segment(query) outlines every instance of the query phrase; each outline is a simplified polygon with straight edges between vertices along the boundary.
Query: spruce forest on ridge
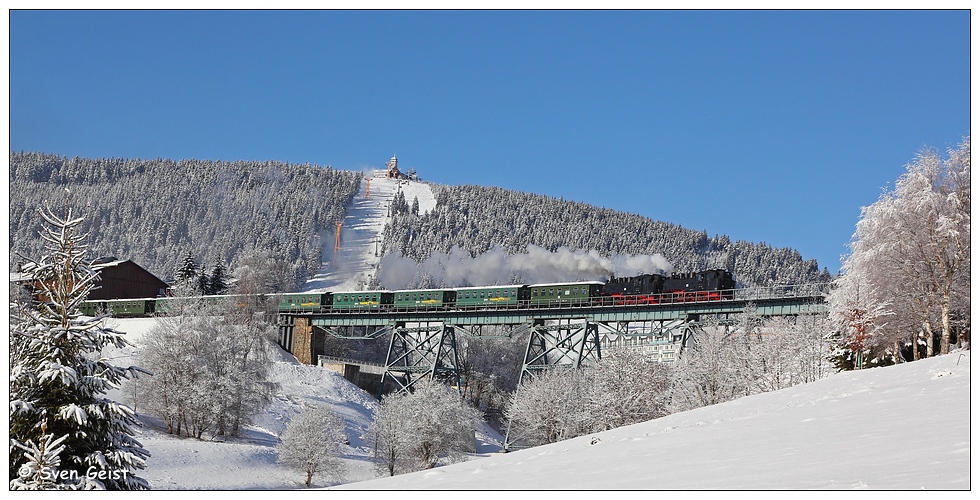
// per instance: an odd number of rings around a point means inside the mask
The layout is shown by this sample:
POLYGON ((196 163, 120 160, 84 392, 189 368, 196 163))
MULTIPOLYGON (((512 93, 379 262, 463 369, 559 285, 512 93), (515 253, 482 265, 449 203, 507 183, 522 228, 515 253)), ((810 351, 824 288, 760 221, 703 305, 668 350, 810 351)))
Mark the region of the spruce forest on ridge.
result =
MULTIPOLYGON (((82 230, 89 233, 90 255, 130 259, 165 280, 173 280, 175 270, 189 253, 204 270, 219 264, 233 270, 250 251, 270 251, 292 267, 297 287, 321 267, 323 242, 333 237, 335 221, 342 220, 361 189, 363 174, 314 165, 269 161, 233 161, 67 157, 37 152, 11 152, 9 169, 10 271, 16 271, 21 256, 37 255, 40 251, 38 206, 60 203, 69 188, 73 204, 85 218, 82 230)), ((561 247, 623 255, 662 254, 680 272, 727 268, 744 287, 829 281, 832 277, 813 260, 804 260, 798 251, 685 228, 668 222, 573 201, 493 187, 429 184, 437 199, 436 208, 422 215, 411 209, 412 199, 392 204, 392 218, 383 233, 382 254, 399 254, 420 262, 434 252, 447 253, 456 246, 475 256, 498 246, 510 253, 522 252, 531 244, 553 251, 561 247)))

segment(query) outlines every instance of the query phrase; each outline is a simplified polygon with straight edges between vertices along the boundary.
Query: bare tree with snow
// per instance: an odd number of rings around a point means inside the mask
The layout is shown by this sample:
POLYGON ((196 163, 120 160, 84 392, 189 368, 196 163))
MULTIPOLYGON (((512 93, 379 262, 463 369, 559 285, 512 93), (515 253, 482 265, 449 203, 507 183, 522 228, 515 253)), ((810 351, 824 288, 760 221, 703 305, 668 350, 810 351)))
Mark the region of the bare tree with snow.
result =
POLYGON ((467 404, 456 390, 438 382, 421 383, 413 393, 404 392, 388 395, 382 401, 381 410, 368 432, 374 441, 379 473, 391 475, 432 468, 442 462, 453 462, 459 460, 464 452, 474 452, 476 428, 483 417, 479 411, 467 404))
POLYGON ((216 435, 235 435, 270 398, 275 385, 269 382, 268 373, 274 328, 247 312, 228 311, 238 305, 227 304, 210 307, 198 302, 197 307, 185 307, 183 316, 160 317, 157 324, 146 336, 139 354, 140 362, 155 375, 140 380, 136 389, 149 411, 165 421, 168 433, 200 438, 207 432, 216 435))
POLYGON ((305 485, 310 488, 315 477, 326 476, 338 481, 342 480, 345 472, 345 463, 342 459, 342 445, 348 441, 344 429, 344 420, 326 407, 306 407, 289 422, 281 436, 281 442, 276 446, 277 460, 281 464, 306 474, 305 485))
POLYGON ((940 341, 939 353, 947 354, 957 318, 962 318, 959 328, 968 330, 970 266, 970 140, 967 136, 958 148, 949 150, 945 159, 934 149, 923 150, 906 167, 906 171, 897 181, 894 189, 886 192, 871 206, 863 208, 851 245, 851 251, 843 265, 844 276, 837 281, 836 290, 830 297, 831 312, 847 335, 853 336, 855 329, 846 325, 848 313, 863 315, 858 321, 872 326, 877 334, 896 343, 913 335, 912 346, 918 358, 918 333, 924 333, 928 357, 934 354, 933 338, 938 329, 940 341), (856 306, 854 300, 860 296, 865 304, 856 306), (887 323, 882 319, 885 315, 892 316, 887 323))

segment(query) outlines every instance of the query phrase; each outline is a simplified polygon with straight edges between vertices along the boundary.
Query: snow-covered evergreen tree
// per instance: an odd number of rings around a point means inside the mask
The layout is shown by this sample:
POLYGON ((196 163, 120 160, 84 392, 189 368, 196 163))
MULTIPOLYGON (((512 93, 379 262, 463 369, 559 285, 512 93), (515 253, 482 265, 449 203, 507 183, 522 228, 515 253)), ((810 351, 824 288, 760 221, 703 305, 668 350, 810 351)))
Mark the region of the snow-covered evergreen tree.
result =
POLYGON ((16 476, 10 483, 10 490, 65 490, 74 489, 74 483, 59 482, 60 470, 60 455, 64 450, 63 442, 67 438, 67 434, 55 440, 52 435, 46 433, 46 425, 41 423, 42 439, 40 445, 35 445, 32 441, 28 441, 27 446, 13 441, 13 447, 23 451, 27 461, 20 466, 16 476))
POLYGON ((348 441, 344 430, 344 420, 335 413, 324 407, 308 407, 291 420, 281 436, 281 441, 276 447, 278 462, 292 469, 298 470, 306 474, 305 485, 310 487, 314 478, 320 476, 327 476, 340 481, 345 473, 345 463, 341 458, 341 445, 348 441))
POLYGON ((200 295, 202 291, 200 277, 203 273, 199 269, 198 265, 189 250, 174 273, 174 289, 183 290, 188 295, 200 295))
POLYGON ((213 269, 208 280, 208 288, 206 293, 210 295, 221 295, 226 293, 228 288, 227 275, 227 271, 222 263, 218 262, 213 269))
MULTIPOLYGON (((148 489, 148 483, 132 473, 145 467, 145 459, 150 455, 134 437, 138 422, 132 408, 106 398, 105 393, 137 374, 139 368, 119 368, 100 356, 105 347, 122 348, 129 345, 122 333, 104 326, 102 317, 91 318, 80 315, 78 308, 93 288, 98 276, 88 263, 84 236, 76 231, 83 218, 74 216, 67 196, 63 214, 59 216, 46 207, 40 212, 47 225, 41 235, 47 245, 47 254, 37 261, 31 260, 23 269, 32 276, 37 289, 38 304, 13 306, 10 330, 11 359, 10 376, 10 478, 41 463, 54 464, 54 458, 50 456, 57 449, 57 463, 60 473, 53 482, 64 488, 129 490, 148 489)), ((52 484, 34 482, 33 486, 48 487, 52 484)), ((12 481, 11 487, 22 487, 12 481)))

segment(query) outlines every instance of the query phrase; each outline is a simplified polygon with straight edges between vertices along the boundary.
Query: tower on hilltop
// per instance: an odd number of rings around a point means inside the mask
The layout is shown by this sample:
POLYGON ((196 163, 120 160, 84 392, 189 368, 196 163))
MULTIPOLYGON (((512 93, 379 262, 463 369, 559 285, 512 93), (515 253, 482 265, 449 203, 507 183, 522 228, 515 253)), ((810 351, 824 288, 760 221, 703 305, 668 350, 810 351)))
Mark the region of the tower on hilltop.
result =
POLYGON ((399 170, 397 166, 397 159, 394 154, 391 159, 386 163, 387 171, 386 177, 390 179, 396 179, 404 177, 399 170))

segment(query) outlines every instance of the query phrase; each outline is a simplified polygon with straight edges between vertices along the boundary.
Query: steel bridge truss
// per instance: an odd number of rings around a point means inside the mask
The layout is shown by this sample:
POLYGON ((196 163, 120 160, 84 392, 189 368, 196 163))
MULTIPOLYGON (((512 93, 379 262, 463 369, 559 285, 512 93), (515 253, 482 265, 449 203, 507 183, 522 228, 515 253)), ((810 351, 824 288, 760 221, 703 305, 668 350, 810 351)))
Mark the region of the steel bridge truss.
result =
POLYGON ((455 328, 442 322, 421 324, 411 327, 405 322, 396 322, 391 328, 391 339, 385 364, 386 368, 378 392, 382 391, 387 380, 395 385, 397 391, 412 391, 414 386, 421 381, 432 379, 441 381, 458 388, 460 381, 459 359, 455 333, 455 328))
MULTIPOLYGON (((520 377, 522 381, 555 367, 578 367, 599 361, 603 350, 620 347, 641 347, 662 362, 672 362, 679 358, 683 349, 690 346, 693 333, 707 324, 725 324, 750 308, 763 316, 788 316, 827 313, 821 295, 799 293, 787 295, 780 290, 765 289, 742 293, 747 296, 736 300, 682 304, 619 306, 598 305, 479 310, 339 311, 299 313, 280 317, 280 345, 293 352, 294 324, 310 325, 308 331, 296 326, 298 332, 321 331, 330 336, 347 339, 372 339, 391 335, 381 387, 388 381, 400 391, 411 390, 421 380, 434 378, 458 386, 460 382, 460 366, 457 348, 457 334, 481 338, 518 338, 528 336, 520 377)), ((307 349, 313 344, 300 342, 300 347, 307 349)))
POLYGON ((559 367, 573 367, 578 368, 590 362, 598 361, 601 357, 598 328, 598 324, 583 319, 555 320, 535 319, 529 326, 530 334, 522 368, 521 381, 542 371, 559 367))

